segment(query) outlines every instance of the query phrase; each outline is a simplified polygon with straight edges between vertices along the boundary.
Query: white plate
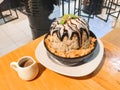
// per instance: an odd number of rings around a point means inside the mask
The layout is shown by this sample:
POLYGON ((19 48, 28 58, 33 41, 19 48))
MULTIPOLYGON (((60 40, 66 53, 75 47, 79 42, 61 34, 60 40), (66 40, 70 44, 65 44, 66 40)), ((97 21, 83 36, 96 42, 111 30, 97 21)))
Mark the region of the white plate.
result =
POLYGON ((102 44, 101 40, 98 39, 97 42, 98 40, 98 44, 96 48, 94 53, 91 58, 88 58, 90 59, 86 61, 82 64, 77 66, 66 66, 58 62, 55 61, 58 61, 54 59, 49 57, 48 56, 46 52, 46 50, 44 46, 43 41, 39 43, 36 49, 35 53, 36 57, 42 65, 51 70, 60 74, 74 77, 78 77, 87 75, 91 73, 98 67, 101 62, 103 57, 104 51, 103 42, 102 44))

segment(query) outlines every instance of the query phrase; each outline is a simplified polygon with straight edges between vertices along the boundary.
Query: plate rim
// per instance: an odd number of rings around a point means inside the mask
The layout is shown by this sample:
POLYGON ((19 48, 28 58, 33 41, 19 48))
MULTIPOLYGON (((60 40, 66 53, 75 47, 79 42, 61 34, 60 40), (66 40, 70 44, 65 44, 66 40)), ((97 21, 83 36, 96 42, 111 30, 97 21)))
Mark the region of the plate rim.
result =
POLYGON ((98 41, 97 50, 99 47, 99 51, 98 54, 95 58, 95 60, 93 60, 84 64, 85 65, 73 66, 75 67, 71 66, 73 67, 60 65, 59 65, 55 63, 51 60, 45 60, 47 59, 51 59, 47 56, 47 54, 45 50, 44 43, 43 45, 43 40, 39 43, 37 47, 36 46, 35 55, 36 57, 39 62, 40 63, 45 67, 55 72, 63 75, 75 77, 79 77, 87 75, 91 73, 98 67, 102 60, 104 52, 104 49, 102 41, 99 39, 96 40, 98 41), (92 66, 90 67, 87 69, 88 66, 92 66), (44 57, 46 56, 46 59, 44 57), (85 73, 84 71, 85 69, 85 73), (42 49, 44 50, 41 50, 42 49))

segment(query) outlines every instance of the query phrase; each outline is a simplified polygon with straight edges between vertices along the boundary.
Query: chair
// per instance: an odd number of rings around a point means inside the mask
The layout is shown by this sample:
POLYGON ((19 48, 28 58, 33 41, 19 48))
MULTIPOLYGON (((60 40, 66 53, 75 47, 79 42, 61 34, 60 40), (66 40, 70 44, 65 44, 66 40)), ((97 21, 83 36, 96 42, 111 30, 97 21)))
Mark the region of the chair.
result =
POLYGON ((6 22, 1 10, 0 11, 0 19, 3 19, 4 22, 6 22))
POLYGON ((109 16, 113 16, 113 17, 117 19, 115 20, 117 20, 120 14, 120 1, 118 0, 111 0, 113 1, 109 1, 108 6, 109 4, 109 7, 106 12, 108 15, 107 14, 107 19, 105 20, 108 20, 109 16), (116 15, 115 16, 115 14, 116 14, 116 15))
POLYGON ((74 10, 72 13, 76 15, 77 13, 77 15, 82 17, 88 20, 87 21, 89 24, 89 20, 92 18, 94 18, 94 15, 99 14, 100 14, 102 10, 101 9, 103 1, 104 0, 62 0, 61 4, 62 2, 62 15, 64 15, 66 13, 68 14, 71 13, 72 10, 74 10), (68 12, 64 12, 67 10, 68 12))
POLYGON ((18 19, 18 16, 15 6, 13 6, 13 2, 12 1, 14 0, 3 0, 5 1, 1 2, 0 7, 0 17, 1 15, 0 19, 3 19, 4 23, 6 23, 13 20, 18 19), (16 16, 17 17, 13 17, 8 20, 6 18, 10 16, 13 16, 12 10, 15 12, 16 16), (5 10, 6 11, 9 12, 4 15, 5 10), (11 3, 12 3, 12 4, 11 5, 11 3))
POLYGON ((97 16, 97 17, 106 22, 108 21, 110 15, 111 16, 115 18, 116 18, 116 21, 118 19, 120 12, 120 1, 118 0, 105 0, 104 5, 103 3, 103 8, 106 8, 106 18, 104 18, 97 16))
POLYGON ((89 21, 89 19, 94 17, 91 17, 91 14, 85 15, 84 15, 80 12, 83 11, 83 0, 61 0, 62 16, 65 14, 70 14, 70 13, 83 17, 88 18, 88 23, 89 21))
POLYGON ((26 15, 27 15, 27 12, 29 12, 28 1, 30 0, 20 0, 19 3, 19 5, 17 9, 18 10, 22 13, 26 15))
POLYGON ((76 14, 77 12, 78 16, 81 16, 87 18, 89 20, 87 20, 89 24, 89 22, 90 18, 94 18, 93 7, 92 9, 88 11, 87 9, 91 9, 90 8, 91 3, 90 0, 73 0, 75 1, 74 8, 74 14, 76 14))

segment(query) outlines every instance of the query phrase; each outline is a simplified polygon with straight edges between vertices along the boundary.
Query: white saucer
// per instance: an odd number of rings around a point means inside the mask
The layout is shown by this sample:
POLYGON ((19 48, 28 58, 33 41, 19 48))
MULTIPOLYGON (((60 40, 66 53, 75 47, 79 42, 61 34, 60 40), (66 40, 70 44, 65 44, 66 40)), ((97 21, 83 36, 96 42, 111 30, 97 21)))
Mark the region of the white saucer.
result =
POLYGON ((60 74, 61 74, 74 77, 78 77, 87 75, 91 73, 98 67, 102 60, 104 52, 104 49, 103 44, 100 39, 97 39, 98 43, 97 47, 96 48, 94 53, 91 58, 82 64, 77 66, 66 66, 58 62, 56 62, 57 60, 54 61, 54 59, 49 57, 48 56, 46 52, 46 49, 45 49, 43 41, 40 42, 37 47, 35 53, 36 57, 42 65, 51 70, 60 74))

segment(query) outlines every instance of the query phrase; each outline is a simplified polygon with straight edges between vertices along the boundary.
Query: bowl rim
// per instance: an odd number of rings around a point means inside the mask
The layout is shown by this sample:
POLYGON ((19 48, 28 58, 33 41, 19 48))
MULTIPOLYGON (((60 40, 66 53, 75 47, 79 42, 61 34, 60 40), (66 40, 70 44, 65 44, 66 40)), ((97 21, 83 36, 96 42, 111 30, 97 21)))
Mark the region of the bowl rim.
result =
POLYGON ((97 42, 97 38, 95 34, 90 30, 89 29, 90 35, 90 36, 95 37, 96 41, 95 43, 94 41, 95 44, 94 49, 90 50, 92 51, 87 54, 83 56, 76 57, 70 58, 59 56, 51 52, 48 48, 45 42, 45 40, 50 33, 47 33, 45 36, 44 41, 44 45, 47 51, 51 54, 58 58, 64 59, 64 60, 77 59, 83 58, 83 59, 87 56, 88 56, 92 53, 93 53, 96 47, 98 42, 97 42))

